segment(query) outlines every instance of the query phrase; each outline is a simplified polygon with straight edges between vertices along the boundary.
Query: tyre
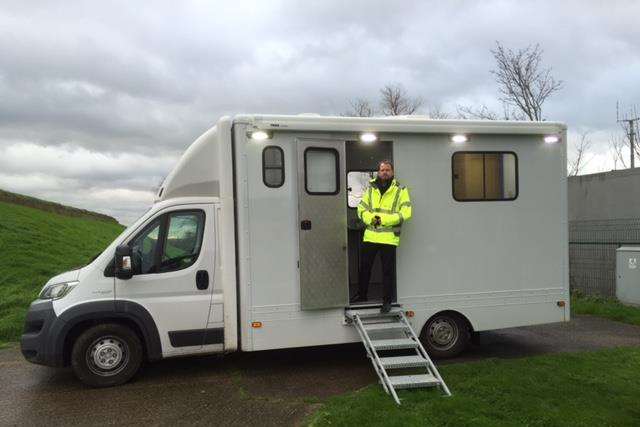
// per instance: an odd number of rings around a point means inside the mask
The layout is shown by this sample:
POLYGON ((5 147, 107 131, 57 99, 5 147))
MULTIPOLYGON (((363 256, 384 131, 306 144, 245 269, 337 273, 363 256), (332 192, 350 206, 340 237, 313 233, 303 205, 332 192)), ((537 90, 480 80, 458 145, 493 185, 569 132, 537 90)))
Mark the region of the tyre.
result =
POLYGON ((470 332, 466 321, 460 316, 454 313, 443 312, 445 313, 438 313, 428 320, 421 332, 420 339, 428 354, 435 358, 450 358, 459 355, 466 347, 470 338, 470 332))
POLYGON ((143 357, 143 350, 141 342, 136 333, 126 326, 119 324, 102 324, 90 328, 83 332, 76 340, 73 346, 71 357, 71 364, 77 378, 85 384, 95 387, 106 387, 119 385, 127 382, 135 375, 141 364, 143 357))

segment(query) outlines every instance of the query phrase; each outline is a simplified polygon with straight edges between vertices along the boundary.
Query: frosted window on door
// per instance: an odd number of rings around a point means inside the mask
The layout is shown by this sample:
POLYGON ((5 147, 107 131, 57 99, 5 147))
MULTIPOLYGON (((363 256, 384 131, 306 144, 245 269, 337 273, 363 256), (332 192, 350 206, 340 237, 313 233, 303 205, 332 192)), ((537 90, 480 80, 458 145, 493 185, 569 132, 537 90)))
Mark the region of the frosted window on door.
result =
POLYGON ((332 194, 337 193, 337 189, 338 185, 337 180, 337 154, 334 150, 314 149, 309 149, 305 152, 306 168, 306 188, 308 193, 332 194))

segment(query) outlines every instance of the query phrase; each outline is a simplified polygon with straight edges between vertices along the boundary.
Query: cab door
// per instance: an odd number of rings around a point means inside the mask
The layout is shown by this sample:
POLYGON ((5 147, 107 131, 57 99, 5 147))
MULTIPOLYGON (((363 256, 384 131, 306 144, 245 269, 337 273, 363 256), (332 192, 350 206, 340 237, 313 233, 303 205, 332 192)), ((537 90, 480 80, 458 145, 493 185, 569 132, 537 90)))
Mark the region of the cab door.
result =
POLYGON ((347 234, 347 223, 345 181, 345 141, 314 139, 299 139, 297 143, 298 149, 298 173, 299 263, 301 306, 303 310, 348 306, 347 234))
POLYGON ((160 212, 127 242, 132 252, 133 277, 127 280, 115 279, 115 300, 130 300, 142 305, 147 309, 155 321, 160 337, 164 356, 193 353, 222 349, 224 340, 223 329, 207 328, 212 297, 215 268, 215 225, 213 204, 194 204, 168 209, 160 212))

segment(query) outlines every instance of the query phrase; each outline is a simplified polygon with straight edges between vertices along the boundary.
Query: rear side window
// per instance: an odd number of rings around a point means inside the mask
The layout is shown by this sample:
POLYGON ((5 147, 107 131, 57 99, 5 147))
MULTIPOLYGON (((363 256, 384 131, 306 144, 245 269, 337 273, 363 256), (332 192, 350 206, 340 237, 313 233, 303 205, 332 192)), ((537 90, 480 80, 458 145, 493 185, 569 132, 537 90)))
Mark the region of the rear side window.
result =
POLYGON ((275 146, 268 146, 263 149, 262 155, 263 177, 263 181, 266 186, 272 188, 276 188, 281 187, 284 183, 285 176, 284 163, 284 153, 281 147, 275 146))
POLYGON ((516 154, 512 152, 455 152, 452 157, 452 186, 454 199, 458 201, 502 201, 515 200, 518 195, 518 167, 516 154))

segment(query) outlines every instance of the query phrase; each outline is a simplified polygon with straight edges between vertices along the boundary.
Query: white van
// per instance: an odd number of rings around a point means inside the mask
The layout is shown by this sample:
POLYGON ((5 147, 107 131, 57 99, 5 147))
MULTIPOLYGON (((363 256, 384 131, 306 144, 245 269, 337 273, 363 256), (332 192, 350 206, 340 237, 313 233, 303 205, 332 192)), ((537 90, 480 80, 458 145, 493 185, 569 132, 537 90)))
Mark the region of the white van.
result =
POLYGON ((185 355, 274 349, 356 342, 361 340, 347 313, 379 310, 381 290, 380 266, 374 267, 367 304, 350 308, 349 300, 357 288, 359 250, 363 230, 355 209, 368 179, 373 176, 380 159, 392 159, 397 179, 410 190, 414 217, 403 226, 396 268, 397 303, 429 353, 441 358, 462 352, 472 332, 569 320, 566 166, 566 126, 560 123, 542 122, 430 120, 417 117, 357 118, 308 116, 241 115, 222 119, 189 147, 159 190, 154 205, 87 266, 50 279, 28 312, 21 347, 27 361, 52 366, 72 366, 79 379, 94 386, 119 385, 134 376, 142 361, 185 355))

